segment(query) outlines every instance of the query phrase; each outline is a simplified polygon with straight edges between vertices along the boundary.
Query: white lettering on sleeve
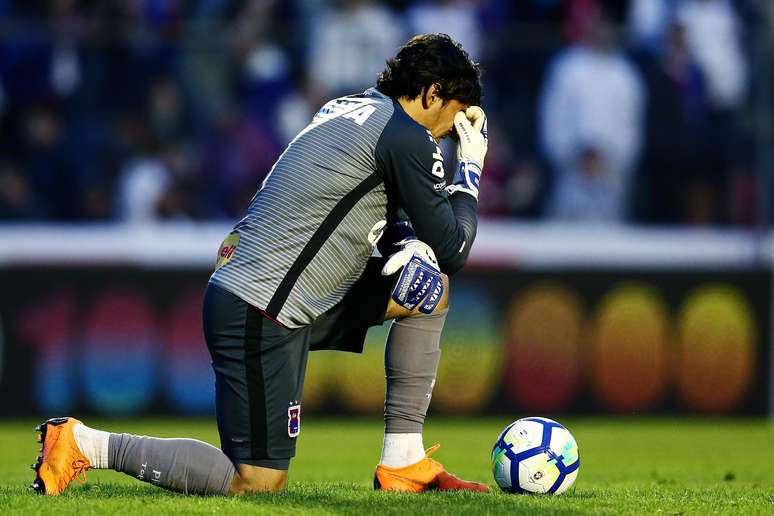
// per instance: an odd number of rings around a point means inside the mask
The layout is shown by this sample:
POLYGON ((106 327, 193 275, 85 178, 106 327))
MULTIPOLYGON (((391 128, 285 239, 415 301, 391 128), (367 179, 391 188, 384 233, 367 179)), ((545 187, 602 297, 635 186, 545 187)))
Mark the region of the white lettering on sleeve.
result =
POLYGON ((358 109, 348 113, 342 115, 342 118, 350 119, 359 125, 362 126, 369 117, 376 111, 376 107, 368 105, 370 106, 364 106, 358 109))
POLYGON ((432 167, 431 173, 437 177, 443 178, 445 176, 443 164, 443 158, 440 147, 436 145, 436 151, 432 154, 432 158, 435 160, 432 167))

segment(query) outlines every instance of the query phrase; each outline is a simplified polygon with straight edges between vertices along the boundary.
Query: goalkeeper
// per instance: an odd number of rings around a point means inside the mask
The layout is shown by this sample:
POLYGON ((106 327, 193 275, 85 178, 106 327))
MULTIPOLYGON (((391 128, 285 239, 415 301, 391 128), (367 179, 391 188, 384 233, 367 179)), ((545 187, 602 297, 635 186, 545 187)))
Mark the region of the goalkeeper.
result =
POLYGON ((192 439, 163 439, 93 430, 74 418, 53 418, 40 426, 43 449, 36 464, 35 490, 58 495, 80 473, 90 468, 110 468, 168 489, 193 494, 236 494, 284 489, 302 422, 302 390, 308 352, 324 348, 361 353, 367 328, 393 318, 385 350, 386 393, 383 449, 373 482, 377 489, 404 491, 460 489, 486 491, 485 485, 456 478, 429 456, 438 446, 425 452, 422 433, 440 356, 440 336, 447 313, 448 277, 464 265, 475 236, 478 187, 487 147, 486 118, 480 107, 480 70, 459 44, 442 34, 412 37, 387 64, 374 89, 328 102, 283 152, 247 208, 245 216, 223 242, 204 299, 204 331, 216 378, 216 412, 222 450, 192 439), (456 136, 458 164, 453 185, 447 186, 439 139, 456 136))

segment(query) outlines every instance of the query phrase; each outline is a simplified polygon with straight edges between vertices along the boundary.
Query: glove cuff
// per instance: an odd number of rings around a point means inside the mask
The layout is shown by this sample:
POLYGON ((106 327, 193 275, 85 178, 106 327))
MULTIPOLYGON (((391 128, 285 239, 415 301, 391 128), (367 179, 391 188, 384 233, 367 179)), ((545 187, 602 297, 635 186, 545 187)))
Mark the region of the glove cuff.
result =
POLYGON ((471 195, 478 201, 479 182, 481 177, 482 169, 477 162, 470 160, 464 160, 459 162, 454 184, 445 189, 451 194, 458 191, 462 191, 471 195))
POLYGON ((384 230, 383 236, 378 243, 378 249, 382 256, 388 257, 398 252, 402 249, 401 241, 412 238, 417 239, 413 229, 408 221, 397 221, 387 225, 384 230))

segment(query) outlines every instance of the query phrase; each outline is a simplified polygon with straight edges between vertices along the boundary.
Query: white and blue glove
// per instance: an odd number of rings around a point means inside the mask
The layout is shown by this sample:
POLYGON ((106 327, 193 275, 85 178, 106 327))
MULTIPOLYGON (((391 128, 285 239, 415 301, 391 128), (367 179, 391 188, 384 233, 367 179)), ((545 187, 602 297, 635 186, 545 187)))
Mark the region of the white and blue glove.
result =
POLYGON ((470 194, 477 200, 480 180, 483 171, 484 161, 488 146, 488 140, 487 119, 483 109, 477 106, 471 106, 464 113, 460 112, 455 115, 454 123, 458 139, 457 150, 458 168, 453 184, 445 189, 450 194, 460 191, 470 194))
POLYGON ((420 312, 428 314, 432 313, 439 303, 443 295, 444 287, 441 273, 434 253, 428 245, 413 237, 409 237, 393 244, 401 249, 390 256, 382 270, 382 275, 387 276, 397 273, 402 267, 402 271, 392 293, 392 299, 398 304, 409 310, 413 310, 419 305, 420 312))

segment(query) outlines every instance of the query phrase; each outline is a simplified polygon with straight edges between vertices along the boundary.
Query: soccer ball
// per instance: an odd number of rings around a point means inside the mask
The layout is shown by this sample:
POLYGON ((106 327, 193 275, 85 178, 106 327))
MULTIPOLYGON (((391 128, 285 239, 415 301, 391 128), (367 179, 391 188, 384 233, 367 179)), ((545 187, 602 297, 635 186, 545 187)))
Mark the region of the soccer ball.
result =
POLYGON ((493 448, 491 458, 495 480, 502 490, 509 493, 531 493, 560 494, 566 491, 576 480, 580 463, 578 446, 574 438, 564 426, 550 419, 539 417, 530 417, 517 420, 506 427, 498 438, 493 448))

